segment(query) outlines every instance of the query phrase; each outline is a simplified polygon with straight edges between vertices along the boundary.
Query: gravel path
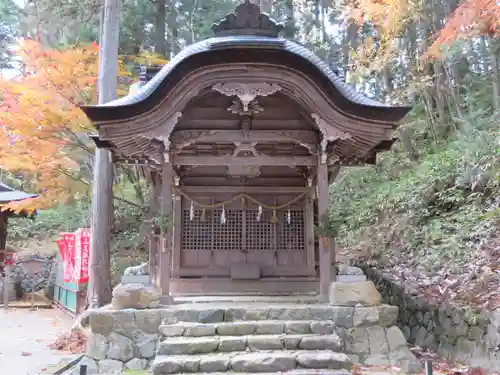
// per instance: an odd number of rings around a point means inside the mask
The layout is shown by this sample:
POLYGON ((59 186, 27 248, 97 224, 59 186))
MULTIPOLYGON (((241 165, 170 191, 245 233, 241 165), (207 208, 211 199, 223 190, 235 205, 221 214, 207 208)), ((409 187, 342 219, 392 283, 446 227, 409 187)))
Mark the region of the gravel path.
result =
POLYGON ((55 341, 59 334, 71 327, 72 319, 57 309, 40 310, 34 311, 15 309, 5 311, 0 308, 0 374, 17 375, 40 375, 51 374, 59 367, 77 357, 77 355, 59 352, 49 349, 48 345, 55 341))

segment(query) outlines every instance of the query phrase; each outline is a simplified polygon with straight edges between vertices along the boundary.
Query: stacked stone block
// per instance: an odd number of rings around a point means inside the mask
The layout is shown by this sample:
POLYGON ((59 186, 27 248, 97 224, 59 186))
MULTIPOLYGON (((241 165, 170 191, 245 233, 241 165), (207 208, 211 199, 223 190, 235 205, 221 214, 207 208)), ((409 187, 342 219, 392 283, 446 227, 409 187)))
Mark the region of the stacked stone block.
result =
POLYGON ((355 363, 378 364, 392 364, 402 366, 415 366, 415 360, 409 351, 401 331, 394 325, 397 319, 398 308, 385 305, 362 307, 315 305, 268 305, 219 308, 194 304, 162 309, 130 310, 102 310, 91 315, 90 324, 92 334, 89 340, 84 361, 90 373, 118 373, 126 369, 144 369, 150 367, 153 374, 158 375, 186 372, 203 373, 231 371, 245 373, 291 371, 308 369, 330 371, 349 368, 355 363))
POLYGON ((258 303, 231 302, 220 304, 192 304, 174 305, 157 309, 145 308, 158 299, 158 294, 143 286, 128 284, 125 293, 115 290, 114 299, 120 296, 120 305, 143 306, 143 309, 101 310, 95 311, 90 317, 91 334, 87 347, 86 356, 82 363, 87 364, 89 374, 107 374, 120 373, 127 369, 148 369, 154 375, 162 375, 183 373, 202 374, 230 373, 235 374, 262 373, 310 374, 337 374, 351 369, 354 364, 399 366, 406 372, 420 371, 420 365, 408 348, 404 335, 396 325, 398 318, 398 307, 380 304, 381 297, 373 283, 369 281, 353 267, 343 267, 343 273, 347 277, 330 285, 330 304, 258 303))

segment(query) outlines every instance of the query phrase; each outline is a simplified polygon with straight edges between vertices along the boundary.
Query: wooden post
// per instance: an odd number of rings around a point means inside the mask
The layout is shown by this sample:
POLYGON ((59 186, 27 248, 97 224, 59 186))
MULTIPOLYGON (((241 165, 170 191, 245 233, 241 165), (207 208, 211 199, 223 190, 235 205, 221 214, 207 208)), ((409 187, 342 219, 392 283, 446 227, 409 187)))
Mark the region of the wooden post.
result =
POLYGON ((337 280, 336 255, 336 243, 335 238, 331 238, 329 242, 330 246, 331 260, 330 258, 331 266, 331 282, 335 282, 337 280))
MULTIPOLYGON (((164 299, 163 303, 171 303, 170 292, 170 288, 172 244, 172 225, 171 223, 166 227, 162 226, 162 235, 160 259, 160 285, 164 299)), ((171 221, 172 220, 173 204, 173 189, 172 185, 173 179, 173 167, 170 159, 167 154, 163 165, 162 176, 161 201, 161 213, 171 221)))
MULTIPOLYGON (((331 251, 330 246, 325 246, 325 242, 321 240, 319 241, 320 281, 320 292, 319 301, 325 303, 329 301, 329 290, 331 279, 331 251)), ((328 170, 326 162, 322 162, 322 158, 320 154, 318 158, 317 173, 318 203, 318 219, 321 221, 328 213, 329 196, 328 181, 328 170)))
POLYGON ((9 297, 8 292, 9 283, 10 279, 9 280, 10 268, 11 268, 10 265, 5 265, 4 272, 5 275, 4 280, 4 285, 3 289, 4 297, 4 310, 7 310, 8 308, 9 297))
MULTIPOLYGON (((149 271, 152 283, 159 286, 158 273, 159 275, 158 264, 158 247, 157 238, 155 234, 151 232, 149 236, 149 271)), ((158 174, 154 173, 152 177, 153 186, 151 199, 150 200, 150 211, 151 219, 155 220, 160 213, 160 208, 159 206, 161 194, 161 180, 158 174)))
POLYGON ((181 245, 182 211, 182 197, 180 193, 176 192, 174 194, 173 212, 174 214, 173 221, 173 232, 172 255, 172 270, 174 271, 179 269, 181 264, 180 258, 181 256, 181 245))
POLYGON ((8 216, 7 212, 3 211, 5 212, 0 212, 0 262, 4 263, 4 255, 6 250, 7 230, 8 220, 8 216))
MULTIPOLYGON (((111 151, 101 148, 96 148, 94 164, 94 171, 92 197, 91 237, 89 267, 89 278, 87 302, 91 308, 107 304, 111 301, 110 262, 110 233, 112 225, 113 208, 112 204, 113 194, 112 190, 113 180, 113 171, 111 151)), ((99 104, 103 104, 116 99, 119 31, 119 0, 105 0, 101 20, 101 32, 99 58, 99 71, 98 84, 99 104)))
POLYGON ((315 253, 314 212, 314 189, 312 188, 307 194, 305 198, 304 212, 305 214, 305 229, 306 251, 307 267, 311 270, 311 275, 316 276, 315 264, 316 265, 315 253))

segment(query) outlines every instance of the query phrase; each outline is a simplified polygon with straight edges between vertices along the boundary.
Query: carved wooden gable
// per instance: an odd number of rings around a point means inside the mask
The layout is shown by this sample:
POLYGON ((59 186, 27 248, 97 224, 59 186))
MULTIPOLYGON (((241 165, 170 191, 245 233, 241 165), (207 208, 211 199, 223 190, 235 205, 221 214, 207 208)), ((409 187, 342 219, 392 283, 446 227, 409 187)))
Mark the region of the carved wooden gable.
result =
MULTIPOLYGON (((257 5, 245 0, 234 11, 212 27, 216 37, 190 45, 158 72, 153 81, 128 96, 103 106, 87 106, 82 108, 93 121, 98 129, 97 143, 101 146, 111 147, 117 156, 145 159, 155 163, 162 160, 157 154, 174 152, 185 137, 174 135, 175 129, 187 131, 186 110, 193 99, 212 91, 230 99, 224 108, 228 115, 223 119, 219 117, 214 120, 229 122, 233 114, 241 124, 241 132, 247 131, 248 124, 254 124, 253 130, 263 131, 277 128, 257 128, 255 121, 267 109, 263 103, 268 98, 284 96, 289 98, 290 108, 283 111, 283 117, 292 107, 303 114, 301 121, 311 126, 286 127, 278 130, 290 131, 314 129, 319 135, 319 149, 307 141, 300 142, 312 155, 318 152, 322 154, 321 163, 327 163, 331 158, 347 163, 373 163, 377 152, 388 148, 392 143, 392 133, 401 118, 409 111, 408 107, 393 108, 365 97, 342 82, 329 67, 313 53, 296 43, 277 37, 283 27, 261 12, 257 5), (158 151, 158 143, 163 143, 164 149, 158 151)), ((206 131, 218 127, 214 121, 214 126, 202 128, 192 127, 188 130, 206 131)), ((247 144, 246 140, 236 140, 232 133, 232 142, 247 144)), ((214 134, 209 142, 217 144, 214 134)), ((190 140, 182 149, 193 144, 190 140)), ((251 174, 257 173, 254 167, 251 174)), ((240 167, 234 166, 235 171, 240 167)))

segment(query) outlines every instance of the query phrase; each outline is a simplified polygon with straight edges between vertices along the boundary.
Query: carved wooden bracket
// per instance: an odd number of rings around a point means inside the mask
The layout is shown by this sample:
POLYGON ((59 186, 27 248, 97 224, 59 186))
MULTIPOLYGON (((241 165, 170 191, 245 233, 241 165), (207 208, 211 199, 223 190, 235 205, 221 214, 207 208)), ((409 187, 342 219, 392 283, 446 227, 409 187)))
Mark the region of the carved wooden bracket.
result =
POLYGON ((256 157, 257 156, 259 156, 259 154, 255 148, 257 144, 257 142, 250 143, 246 143, 234 142, 234 143, 236 147, 235 151, 233 152, 233 156, 237 156, 241 153, 244 152, 249 153, 256 157))
POLYGON ((327 163, 327 155, 326 150, 328 142, 332 142, 339 139, 342 140, 349 139, 351 138, 351 134, 342 131, 333 125, 328 123, 316 113, 312 113, 311 116, 314 120, 319 129, 322 134, 321 147, 321 163, 323 164, 327 163))
MULTIPOLYGON (((227 174, 232 177, 248 178, 257 177, 261 174, 260 166, 254 165, 255 166, 248 165, 246 166, 227 166, 227 174)), ((245 157, 249 158, 253 157, 257 157, 260 155, 255 148, 257 142, 250 143, 234 142, 236 147, 232 155, 234 156, 238 156, 243 153, 245 157)))
POLYGON ((255 115, 259 113, 263 112, 264 108, 263 107, 259 105, 258 101, 255 99, 251 101, 250 101, 248 105, 248 111, 245 111, 244 106, 241 101, 237 100, 234 100, 231 106, 230 105, 227 109, 228 112, 242 116, 248 116, 255 115))
POLYGON ((176 112, 170 117, 165 121, 163 125, 148 133, 147 136, 153 138, 159 139, 164 143, 166 151, 169 151, 171 145, 170 136, 175 126, 182 115, 182 112, 176 112))
POLYGON ((164 143, 155 139, 154 138, 151 142, 152 145, 154 150, 149 155, 148 153, 149 158, 155 162, 160 165, 162 165, 165 163, 164 154, 165 148, 164 143))
POLYGON ((212 85, 212 89, 224 95, 229 96, 237 96, 240 100, 243 106, 243 111, 248 113, 249 109, 249 105, 256 97, 261 96, 268 96, 273 94, 282 89, 280 85, 275 84, 261 83, 235 83, 231 82, 229 83, 219 83, 213 86, 212 85))
POLYGON ((301 130, 276 130, 271 132, 276 135, 283 138, 285 140, 289 139, 303 147, 307 149, 313 155, 317 155, 317 145, 318 144, 304 141, 304 137, 309 132, 301 130))
POLYGON ((188 146, 199 141, 200 138, 205 138, 215 136, 222 132, 218 130, 182 130, 184 131, 175 132, 171 137, 171 145, 174 150, 179 151, 188 146))

